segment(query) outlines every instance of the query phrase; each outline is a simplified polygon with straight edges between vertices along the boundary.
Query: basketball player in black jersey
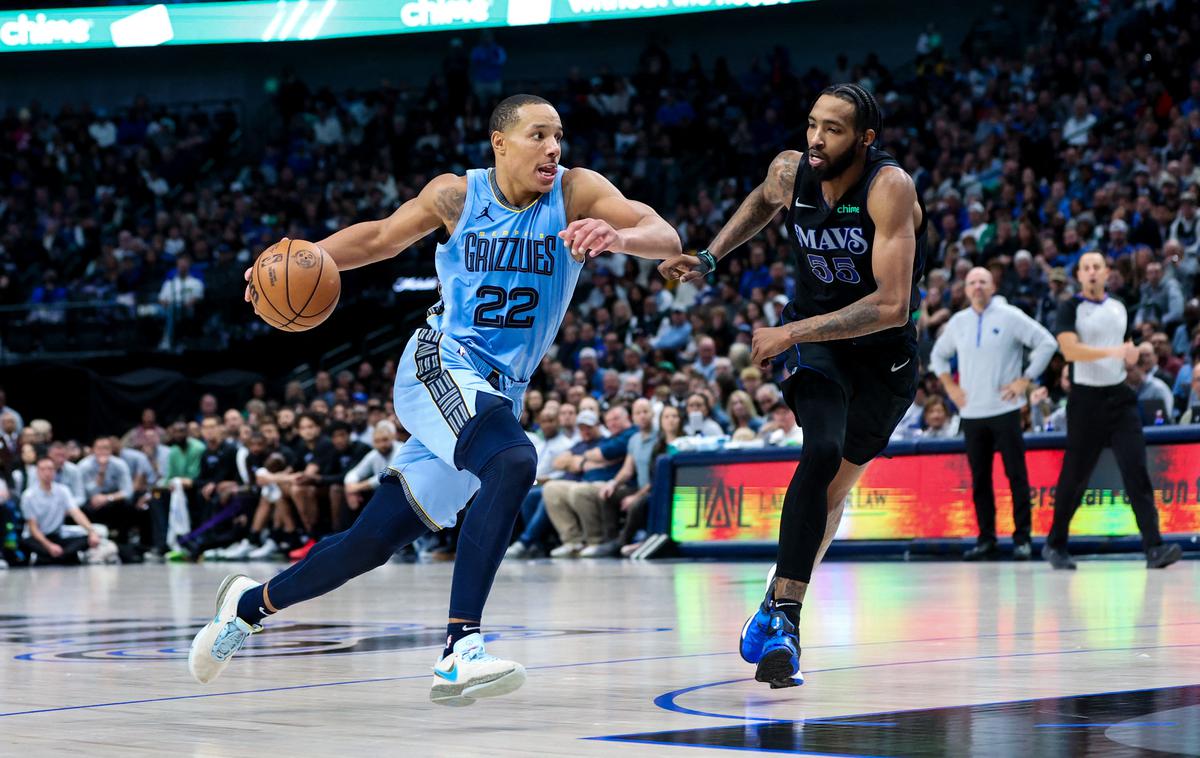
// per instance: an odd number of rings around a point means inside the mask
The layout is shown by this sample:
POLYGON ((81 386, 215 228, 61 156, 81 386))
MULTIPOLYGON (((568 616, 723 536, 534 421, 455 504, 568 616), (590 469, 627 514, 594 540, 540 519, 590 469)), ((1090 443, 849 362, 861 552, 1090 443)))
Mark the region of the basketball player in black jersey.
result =
POLYGON ((801 684, 797 630, 800 608, 813 571, 836 532, 844 499, 872 459, 884 450, 893 430, 913 401, 917 380, 916 332, 910 316, 919 303, 917 283, 922 271, 926 216, 911 178, 890 155, 874 146, 882 125, 878 106, 871 94, 854 84, 839 84, 824 90, 808 114, 808 152, 784 151, 773 160, 765 181, 750 194, 706 250, 696 256, 678 255, 663 262, 658 269, 667 279, 696 280, 711 272, 719 260, 759 232, 782 209, 795 256, 796 293, 779 326, 755 330, 752 359, 765 368, 783 354, 789 377, 783 384, 784 395, 804 431, 803 455, 783 500, 777 563, 763 603, 742 629, 741 655, 757 667, 756 679, 777 688, 801 684))

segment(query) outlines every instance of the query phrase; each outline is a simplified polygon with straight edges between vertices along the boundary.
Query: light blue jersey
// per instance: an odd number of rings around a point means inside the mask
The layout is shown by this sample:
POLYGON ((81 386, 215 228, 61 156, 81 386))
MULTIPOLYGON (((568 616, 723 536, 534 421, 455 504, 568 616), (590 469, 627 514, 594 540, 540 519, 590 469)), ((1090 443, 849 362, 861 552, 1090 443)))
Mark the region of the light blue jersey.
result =
POLYGON ((522 209, 512 208, 499 198, 492 169, 474 169, 467 172, 468 187, 463 212, 452 236, 438 247, 435 262, 443 300, 429 310, 428 326, 448 336, 506 376, 521 382, 528 381, 553 342, 572 298, 583 265, 572 258, 565 243, 556 235, 568 226, 561 183, 566 170, 560 166, 552 190, 522 209))

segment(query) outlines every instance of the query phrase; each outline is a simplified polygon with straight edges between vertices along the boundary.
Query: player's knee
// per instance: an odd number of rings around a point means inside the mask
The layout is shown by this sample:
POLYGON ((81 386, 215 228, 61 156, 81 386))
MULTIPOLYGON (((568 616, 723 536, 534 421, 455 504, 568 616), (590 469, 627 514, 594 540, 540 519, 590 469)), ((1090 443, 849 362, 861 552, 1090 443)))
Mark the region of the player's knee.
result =
POLYGON ((476 414, 461 431, 455 453, 455 465, 471 472, 481 479, 485 477, 485 470, 497 456, 515 447, 532 447, 527 436, 513 415, 511 402, 504 398, 481 392, 476 401, 476 414))
POLYGON ((534 483, 538 462, 535 448, 530 444, 524 444, 510 447, 496 454, 488 467, 498 471, 506 483, 512 486, 529 487, 534 483))
POLYGON ((818 436, 804 439, 803 454, 804 458, 808 459, 810 466, 824 474, 828 474, 830 479, 835 475, 841 464, 843 447, 837 440, 818 436))

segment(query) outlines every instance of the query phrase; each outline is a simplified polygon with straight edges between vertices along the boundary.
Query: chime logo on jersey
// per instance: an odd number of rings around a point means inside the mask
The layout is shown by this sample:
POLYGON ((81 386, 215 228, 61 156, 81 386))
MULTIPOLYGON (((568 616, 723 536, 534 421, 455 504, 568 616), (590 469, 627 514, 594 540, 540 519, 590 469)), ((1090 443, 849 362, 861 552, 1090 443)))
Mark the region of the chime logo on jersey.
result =
POLYGON ((806 229, 796 224, 795 229, 797 243, 804 248, 823 251, 836 250, 845 250, 853 254, 860 255, 866 252, 868 248, 868 243, 861 227, 840 227, 821 229, 806 229))

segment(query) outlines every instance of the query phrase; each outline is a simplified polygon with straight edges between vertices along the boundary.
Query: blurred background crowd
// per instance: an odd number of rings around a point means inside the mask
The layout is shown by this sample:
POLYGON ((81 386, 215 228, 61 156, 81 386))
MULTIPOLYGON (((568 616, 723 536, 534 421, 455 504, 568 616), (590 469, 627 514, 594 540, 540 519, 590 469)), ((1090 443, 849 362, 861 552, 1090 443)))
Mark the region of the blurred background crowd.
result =
MULTIPOLYGON (((650 203, 677 227, 686 251, 703 249, 783 148, 803 148, 807 108, 829 82, 855 81, 875 93, 886 118, 880 142, 912 174, 929 214, 930 238, 916 323, 924 359, 947 319, 968 305, 963 282, 972 266, 988 267, 1002 297, 1053 331, 1058 303, 1077 292, 1072 266, 1085 251, 1101 251, 1111 261, 1109 291, 1125 303, 1143 356, 1128 378, 1141 399, 1167 411, 1145 418, 1147 425, 1200 422, 1200 302, 1197 298, 1200 171, 1200 16, 1192 3, 1107 3, 1061 0, 1048 5, 1031 28, 1018 26, 999 8, 955 50, 932 24, 918 37, 910 65, 885 67, 875 55, 842 55, 813 68, 776 46, 742 68, 714 56, 681 57, 652 42, 627 66, 570 69, 536 86, 559 109, 566 127, 563 163, 600 170, 629 196, 650 203)), ((245 115, 235 104, 78 103, 51 110, 34 102, 6 107, 0 118, 0 348, 18 357, 92 344, 181 352, 220 349, 268 332, 242 302, 242 272, 258 252, 282 236, 315 241, 348 224, 387 215, 438 173, 489 164, 487 119, 492 103, 512 89, 503 42, 486 33, 449 41, 440 70, 423 88, 316 89, 288 70, 274 80, 266 139, 247 139, 245 115)), ((156 418, 154 408, 92 440, 61 439, 50 419, 25 419, 0 396, 0 464, 8 509, 7 560, 112 560, 115 554, 77 541, 111 542, 121 559, 299 556, 315 538, 354 519, 404 430, 396 427, 389 400, 396 363, 379 359, 333 375, 318 370, 300 382, 258 384, 243 401, 224 408, 210 395, 186 419, 156 418), (22 493, 39 487, 39 459, 77 507, 111 536, 97 540, 85 529, 60 557, 21 528, 22 493)), ((590 262, 554 348, 532 380, 523 420, 543 460, 511 552, 515 555, 610 556, 638 542, 656 456, 700 445, 800 445, 803 437, 779 395, 780 366, 766 372, 748 364, 752 331, 775 323, 793 291, 788 238, 781 216, 700 285, 667 285, 649 263, 614 254, 590 262)), ((898 438, 956 436, 957 411, 932 373, 927 373, 898 438)), ((343 301, 389 301, 396 275, 432 276, 432 240, 426 240, 346 291, 343 301)), ((1029 397, 1027 431, 1061 430, 1069 378, 1058 355, 1029 397)), ((453 555, 452 533, 422 543, 429 556, 453 555)))

